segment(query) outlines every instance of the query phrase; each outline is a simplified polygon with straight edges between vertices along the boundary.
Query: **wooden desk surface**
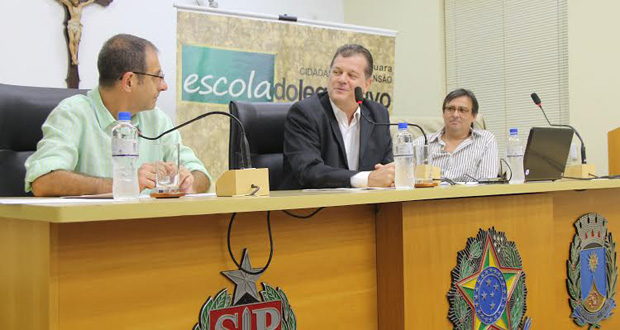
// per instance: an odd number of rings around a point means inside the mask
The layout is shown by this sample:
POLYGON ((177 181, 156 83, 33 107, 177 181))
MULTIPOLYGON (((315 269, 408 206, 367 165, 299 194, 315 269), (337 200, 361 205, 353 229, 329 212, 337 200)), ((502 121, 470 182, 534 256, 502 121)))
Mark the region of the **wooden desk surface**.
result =
POLYGON ((428 200, 519 194, 542 193, 560 191, 620 188, 620 180, 591 180, 589 181, 569 181, 530 183, 514 185, 443 186, 434 188, 407 190, 368 190, 346 191, 341 190, 325 191, 279 191, 271 192, 271 196, 257 197, 244 196, 234 197, 219 197, 211 196, 161 200, 148 199, 132 202, 99 202, 67 204, 0 204, 0 218, 35 220, 57 223, 63 223, 148 218, 159 218, 177 216, 220 214, 239 212, 256 212, 272 210, 295 209, 352 205, 389 203, 394 202, 428 200))

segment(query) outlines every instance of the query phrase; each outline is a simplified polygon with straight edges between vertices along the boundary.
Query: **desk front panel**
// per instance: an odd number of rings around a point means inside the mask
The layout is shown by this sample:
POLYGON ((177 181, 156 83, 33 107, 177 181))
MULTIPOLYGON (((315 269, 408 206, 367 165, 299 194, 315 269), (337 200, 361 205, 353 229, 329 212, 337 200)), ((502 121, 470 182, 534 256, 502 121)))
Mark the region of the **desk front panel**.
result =
MULTIPOLYGON (((613 232, 616 243, 620 234, 620 201, 618 197, 619 189, 556 192, 522 195, 511 195, 383 204, 378 214, 377 227, 377 264, 384 266, 378 268, 379 316, 381 327, 385 329, 452 329, 453 325, 448 318, 449 304, 447 296, 452 281, 451 272, 458 265, 457 254, 466 247, 467 239, 476 236, 479 229, 487 230, 492 227, 504 233, 509 241, 514 241, 522 259, 523 269, 526 273, 527 303, 526 316, 532 317, 534 329, 580 329, 572 321, 566 286, 566 265, 569 255, 569 248, 575 233, 574 223, 581 215, 591 212, 598 212, 609 220, 608 229, 613 232)), ((602 323, 604 328, 613 329, 620 328, 620 319, 613 316, 602 323)))
POLYGON ((553 230, 553 201, 550 196, 542 194, 534 195, 516 195, 481 198, 464 198, 456 200, 440 200, 423 203, 413 202, 403 204, 403 227, 404 283, 405 329, 448 329, 453 327, 447 317, 449 308, 447 296, 452 281, 451 272, 457 265, 457 253, 465 248, 468 238, 476 236, 479 229, 487 230, 493 226, 497 231, 505 232, 508 240, 515 242, 523 262, 523 266, 526 276, 528 310, 526 315, 536 320, 536 328, 551 329, 554 316, 545 312, 546 305, 538 305, 547 299, 549 288, 553 288, 553 280, 549 275, 554 271, 551 262, 553 247, 550 243, 553 230))
MULTIPOLYGON (((44 258, 50 260, 49 299, 42 293, 31 298, 50 310, 49 316, 42 312, 28 315, 25 309, 21 315, 42 319, 38 321, 14 320, 7 329, 57 329, 61 330, 94 329, 192 329, 207 298, 226 288, 232 294, 235 286, 219 272, 236 268, 228 255, 226 244, 226 233, 230 214, 171 218, 51 224, 49 255, 44 258)), ((377 329, 375 230, 375 207, 369 205, 327 208, 309 220, 294 219, 280 212, 272 212, 272 227, 274 239, 274 256, 270 267, 257 284, 264 282, 284 290, 296 316, 298 329, 377 329)), ((243 246, 249 249, 252 267, 261 268, 268 259, 269 247, 266 225, 266 212, 238 214, 233 228, 232 246, 239 260, 243 246)), ((16 276, 13 280, 16 292, 29 288, 30 282, 19 281, 16 276)), ((10 306, 3 306, 0 314, 9 313, 19 307, 21 300, 10 306)), ((29 261, 37 263, 34 257, 29 257, 29 261)), ((47 284, 47 277, 39 282, 47 284)))

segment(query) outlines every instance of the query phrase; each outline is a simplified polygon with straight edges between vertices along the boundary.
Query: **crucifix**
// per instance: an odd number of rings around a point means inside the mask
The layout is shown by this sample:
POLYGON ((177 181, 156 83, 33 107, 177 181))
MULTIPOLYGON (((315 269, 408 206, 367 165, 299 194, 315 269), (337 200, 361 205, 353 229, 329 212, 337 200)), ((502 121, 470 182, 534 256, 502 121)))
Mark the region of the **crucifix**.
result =
POLYGON ((82 12, 85 7, 93 3, 97 3, 105 7, 109 5, 114 0, 57 0, 64 5, 65 13, 65 37, 67 44, 69 60, 68 71, 66 81, 68 88, 79 88, 78 53, 79 45, 81 37, 83 25, 81 23, 82 12))

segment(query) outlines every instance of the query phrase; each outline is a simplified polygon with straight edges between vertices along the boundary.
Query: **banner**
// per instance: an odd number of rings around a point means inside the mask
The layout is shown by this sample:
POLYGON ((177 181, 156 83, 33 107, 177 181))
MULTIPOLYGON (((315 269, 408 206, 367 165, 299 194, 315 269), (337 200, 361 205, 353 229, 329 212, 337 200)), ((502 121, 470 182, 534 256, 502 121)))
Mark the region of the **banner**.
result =
MULTIPOLYGON (((327 89, 330 62, 337 48, 344 44, 353 43, 361 44, 371 51, 374 61, 373 82, 366 96, 385 105, 390 111, 394 105, 393 93, 395 37, 334 28, 321 27, 300 23, 220 15, 211 13, 179 10, 177 14, 177 94, 176 119, 179 124, 208 111, 228 111, 229 101, 236 100, 254 102, 295 102, 327 89)), ((192 148, 203 161, 215 181, 228 166, 229 118, 212 116, 181 129, 184 143, 192 148)))

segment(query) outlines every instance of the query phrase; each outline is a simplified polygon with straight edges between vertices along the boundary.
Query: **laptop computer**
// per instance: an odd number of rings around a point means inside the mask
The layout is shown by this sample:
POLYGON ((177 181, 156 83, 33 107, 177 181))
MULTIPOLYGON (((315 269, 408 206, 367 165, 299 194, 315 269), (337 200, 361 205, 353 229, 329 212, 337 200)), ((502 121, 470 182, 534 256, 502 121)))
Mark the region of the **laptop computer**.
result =
POLYGON ((530 131, 524 155, 524 160, 525 181, 539 181, 556 180, 562 178, 566 165, 574 132, 570 128, 547 127, 533 127, 530 131))

